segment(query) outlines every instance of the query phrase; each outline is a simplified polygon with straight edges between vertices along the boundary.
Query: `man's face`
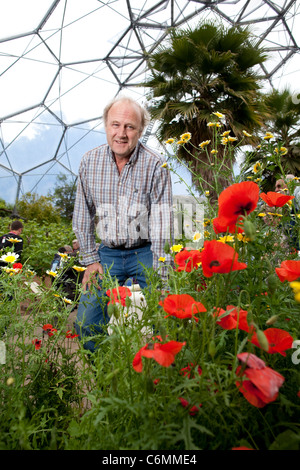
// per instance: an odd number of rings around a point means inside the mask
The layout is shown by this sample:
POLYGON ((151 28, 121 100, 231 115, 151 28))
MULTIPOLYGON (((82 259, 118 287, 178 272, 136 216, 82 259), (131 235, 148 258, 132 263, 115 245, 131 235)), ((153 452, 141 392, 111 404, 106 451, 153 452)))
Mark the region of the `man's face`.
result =
POLYGON ((141 127, 141 116, 138 108, 132 104, 125 101, 123 102, 115 103, 111 108, 108 113, 106 127, 106 131, 107 141, 114 154, 117 159, 129 158, 136 146, 139 138, 142 132, 141 127))
POLYGON ((275 188, 275 192, 277 192, 281 193, 286 194, 288 193, 287 189, 287 185, 285 183, 283 179, 280 179, 276 181, 275 188))

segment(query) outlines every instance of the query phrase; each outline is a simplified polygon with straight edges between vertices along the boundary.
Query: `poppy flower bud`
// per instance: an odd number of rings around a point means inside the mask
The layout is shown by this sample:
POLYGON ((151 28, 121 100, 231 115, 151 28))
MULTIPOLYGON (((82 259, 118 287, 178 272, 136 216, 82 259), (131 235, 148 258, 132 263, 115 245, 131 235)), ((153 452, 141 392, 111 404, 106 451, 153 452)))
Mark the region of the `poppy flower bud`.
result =
POLYGON ((210 355, 213 358, 214 357, 216 352, 215 341, 212 339, 209 344, 208 351, 210 355))
POLYGON ((278 315, 274 315, 272 316, 266 321, 266 325, 270 325, 274 324, 277 320, 278 319, 278 315))
POLYGON ((168 254, 170 253, 170 245, 168 241, 166 241, 164 247, 164 251, 167 255, 168 254))
POLYGON ((244 225, 243 223, 243 228, 246 236, 250 241, 254 241, 254 240, 256 236, 256 229, 253 223, 248 220, 245 220, 244 225))
POLYGON ((114 316, 116 318, 120 317, 119 316, 119 310, 116 304, 114 304, 110 302, 107 307, 107 312, 109 316, 109 317, 114 316))
POLYGON ((273 274, 271 274, 267 277, 266 281, 269 289, 269 291, 272 295, 275 292, 278 285, 278 279, 277 275, 273 274))
POLYGON ((263 331, 261 330, 257 330, 256 335, 257 333, 257 339, 261 348, 265 351, 268 351, 269 349, 269 343, 263 331))
POLYGON ((132 302, 129 296, 128 295, 125 299, 125 306, 128 308, 131 306, 132 302))

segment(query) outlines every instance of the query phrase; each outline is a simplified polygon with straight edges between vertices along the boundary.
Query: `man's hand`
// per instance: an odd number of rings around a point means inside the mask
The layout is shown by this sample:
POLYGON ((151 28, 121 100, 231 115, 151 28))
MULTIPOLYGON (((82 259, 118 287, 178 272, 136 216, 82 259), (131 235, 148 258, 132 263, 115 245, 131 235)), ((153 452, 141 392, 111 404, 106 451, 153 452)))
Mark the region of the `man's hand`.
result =
POLYGON ((97 281, 96 275, 99 274, 101 279, 103 273, 103 269, 101 264, 97 262, 87 266, 87 268, 84 272, 84 275, 82 281, 83 289, 86 290, 90 290, 92 284, 94 284, 96 288, 100 289, 100 287, 97 281))

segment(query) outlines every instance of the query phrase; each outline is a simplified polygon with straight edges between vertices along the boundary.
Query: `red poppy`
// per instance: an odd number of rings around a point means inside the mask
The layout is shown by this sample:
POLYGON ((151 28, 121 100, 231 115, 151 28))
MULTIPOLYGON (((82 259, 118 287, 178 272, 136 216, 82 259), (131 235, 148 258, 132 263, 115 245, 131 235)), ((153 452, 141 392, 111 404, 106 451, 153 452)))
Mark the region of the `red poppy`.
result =
POLYGON ((32 339, 32 344, 34 344, 36 350, 39 350, 41 347, 42 341, 37 339, 33 340, 32 339))
POLYGON ((54 333, 57 332, 57 328, 56 330, 51 324, 46 324, 43 326, 43 330, 47 333, 49 337, 53 336, 54 333))
POLYGON ((297 280, 300 276, 300 261, 292 260, 286 260, 281 263, 281 264, 280 268, 275 268, 275 270, 281 282, 283 282, 286 280, 290 282, 297 280))
POLYGON ((14 263, 13 265, 13 269, 21 270, 23 266, 22 263, 14 263))
POLYGON ((189 413, 191 416, 195 416, 199 411, 199 409, 202 405, 203 404, 199 404, 198 406, 195 405, 191 407, 190 406, 189 402, 181 397, 179 397, 179 399, 183 407, 187 408, 191 408, 189 409, 189 413))
POLYGON ((227 305, 226 310, 222 309, 217 309, 213 316, 218 316, 217 323, 223 328, 229 330, 236 329, 237 327, 241 330, 249 332, 249 326, 247 322, 247 318, 248 312, 232 305, 227 305))
POLYGON ((185 249, 175 255, 174 260, 175 264, 177 265, 176 270, 177 271, 183 271, 190 272, 195 269, 198 269, 199 265, 201 261, 201 252, 198 250, 191 250, 189 251, 185 249))
POLYGON ((132 294, 131 290, 127 287, 123 286, 119 286, 116 288, 111 289, 113 290, 107 290, 106 293, 110 298, 111 300, 107 303, 110 304, 121 303, 122 307, 126 305, 126 297, 131 296, 132 294))
POLYGON ((239 447, 233 447, 232 450, 254 450, 254 449, 246 447, 247 446, 241 446, 239 447))
POLYGON ((238 255, 235 251, 234 248, 224 243, 214 240, 210 241, 204 241, 204 249, 202 252, 202 264, 203 274, 207 277, 211 277, 215 273, 228 273, 232 271, 239 270, 247 268, 247 264, 238 261, 238 255))
POLYGON ((213 226, 215 233, 242 233, 243 231, 242 224, 239 224, 242 226, 237 226, 235 221, 233 224, 229 219, 222 217, 218 217, 214 219, 213 220, 213 226))
POLYGON ((271 207, 281 207, 289 201, 293 199, 295 197, 290 195, 285 195, 280 193, 269 191, 271 192, 264 193, 264 192, 260 194, 260 196, 267 205, 271 207))
POLYGON ((277 399, 279 389, 285 380, 283 376, 274 370, 266 366, 262 360, 253 354, 245 352, 237 355, 238 359, 246 365, 245 370, 243 366, 239 366, 235 372, 240 379, 236 381, 236 385, 247 400, 253 405, 260 408, 277 399), (247 380, 243 380, 242 377, 246 377, 247 380))
POLYGON ((71 339, 76 338, 74 337, 79 337, 79 335, 77 334, 73 334, 72 335, 71 330, 68 330, 66 333, 66 338, 71 339))
MULTIPOLYGON (((160 301, 159 304, 163 307, 164 311, 169 314, 165 318, 169 316, 173 316, 180 319, 193 318, 194 315, 200 312, 205 312, 207 311, 201 302, 197 302, 193 297, 188 294, 175 294, 165 297, 164 301, 160 301)), ((194 317, 197 322, 199 320, 195 317, 194 317)))
POLYGON ((156 342, 154 343, 148 343, 140 349, 134 358, 132 363, 133 367, 136 372, 142 372, 143 366, 142 361, 142 357, 152 358, 162 366, 168 367, 174 362, 176 354, 178 354, 186 343, 184 342, 170 341, 164 344, 156 342))
POLYGON ((259 198, 259 186, 255 183, 251 181, 244 181, 246 182, 237 183, 232 185, 228 187, 223 191, 221 193, 218 199, 219 210, 218 215, 220 217, 224 217, 229 220, 234 224, 240 216, 245 216, 252 212, 256 208, 259 198))
MULTIPOLYGON (((263 331, 264 334, 269 344, 269 348, 267 352, 271 354, 276 353, 286 356, 285 350, 292 348, 293 339, 291 335, 286 331, 281 329, 275 328, 270 328, 263 331)), ((258 341, 256 333, 254 333, 251 339, 251 343, 255 344, 256 346, 260 347, 259 341, 258 341)))

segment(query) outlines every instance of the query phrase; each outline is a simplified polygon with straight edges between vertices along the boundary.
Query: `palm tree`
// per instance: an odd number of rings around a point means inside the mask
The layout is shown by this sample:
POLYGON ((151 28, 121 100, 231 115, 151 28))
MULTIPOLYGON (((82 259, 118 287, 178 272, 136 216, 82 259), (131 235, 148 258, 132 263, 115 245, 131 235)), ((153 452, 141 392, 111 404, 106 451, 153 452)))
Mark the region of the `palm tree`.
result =
MULTIPOLYGON (((207 185, 211 180, 211 170, 195 158, 195 149, 201 142, 212 139, 212 129, 206 125, 211 121, 213 111, 225 114, 224 130, 230 130, 232 136, 241 137, 243 128, 249 132, 262 125, 260 102, 257 98, 260 86, 258 77, 253 68, 264 61, 266 57, 262 49, 255 46, 248 30, 235 27, 225 29, 222 25, 209 22, 205 22, 194 29, 172 30, 170 34, 169 45, 163 46, 149 58, 151 74, 148 80, 142 85, 150 89, 149 99, 150 103, 149 110, 153 119, 157 120, 159 124, 157 136, 160 142, 164 142, 170 137, 177 137, 186 132, 191 132, 191 141, 184 147, 179 148, 179 157, 190 164, 196 174, 200 174, 207 183, 203 183, 203 189, 207 189, 207 185)), ((230 181, 222 181, 222 186, 226 186, 230 181)))
POLYGON ((283 146, 286 150, 280 159, 280 165, 273 162, 267 165, 265 163, 265 153, 263 150, 250 152, 246 155, 245 173, 249 172, 257 162, 262 162, 262 170, 261 175, 263 178, 261 185, 264 191, 274 190, 275 182, 277 178, 283 177, 282 172, 286 174, 289 173, 300 178, 300 101, 295 94, 287 88, 281 91, 274 89, 263 98, 267 111, 267 116, 262 131, 269 131, 274 137, 275 147, 283 146))

